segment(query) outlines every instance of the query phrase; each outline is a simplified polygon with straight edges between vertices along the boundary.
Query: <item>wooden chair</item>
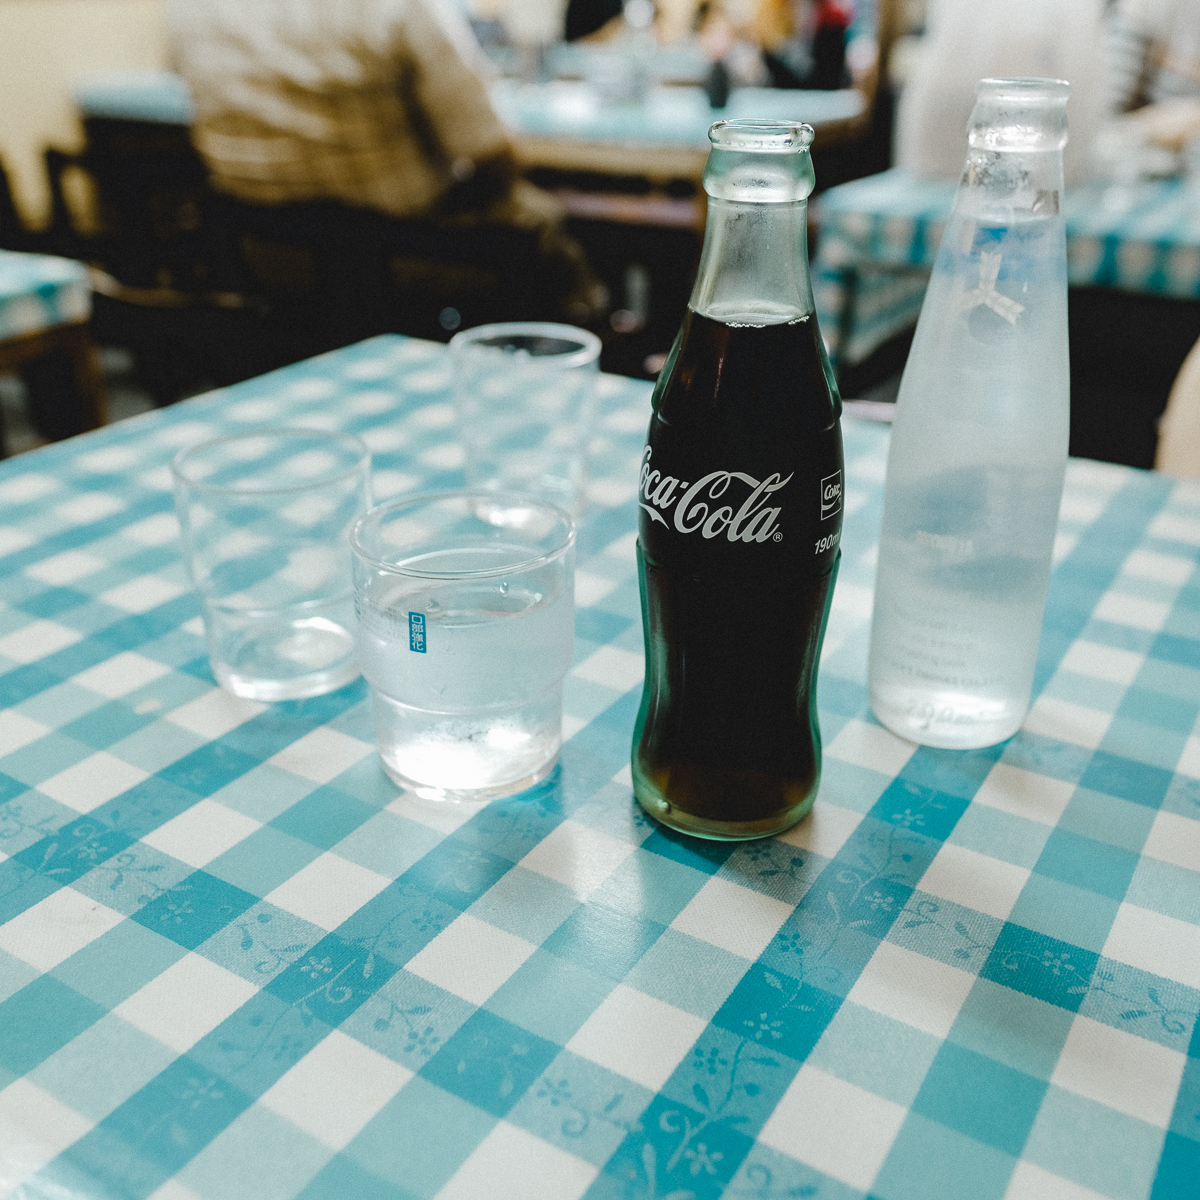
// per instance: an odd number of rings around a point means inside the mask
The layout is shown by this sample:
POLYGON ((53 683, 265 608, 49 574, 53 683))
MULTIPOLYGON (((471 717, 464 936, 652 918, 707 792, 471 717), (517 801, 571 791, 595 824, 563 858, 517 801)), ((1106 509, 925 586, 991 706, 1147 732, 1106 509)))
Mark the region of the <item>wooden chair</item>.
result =
POLYGON ((419 219, 398 219, 332 202, 271 206, 249 205, 224 196, 217 210, 246 294, 263 304, 280 331, 301 332, 306 345, 327 349, 389 330, 443 341, 454 329, 504 319, 563 319, 555 298, 566 288, 552 289, 547 267, 540 266, 538 230, 492 225, 453 227, 419 219))
POLYGON ((52 200, 52 221, 44 239, 54 252, 89 263, 94 291, 93 326, 105 343, 124 347, 133 353, 136 379, 159 407, 206 388, 227 385, 291 361, 268 342, 260 305, 244 293, 241 276, 231 257, 227 236, 214 211, 220 202, 208 184, 206 170, 191 144, 186 123, 84 113, 85 146, 77 154, 50 147, 44 156, 52 200), (73 172, 83 175, 95 203, 91 221, 78 224, 68 199, 67 179, 73 172))
POLYGON ((50 148, 45 155, 53 202, 53 246, 95 267, 96 322, 107 342, 127 346, 134 354, 138 378, 161 406, 195 390, 195 382, 217 387, 377 333, 392 332, 444 340, 456 327, 501 319, 559 317, 548 271, 532 269, 540 261, 538 231, 494 226, 457 227, 420 220, 398 220, 328 202, 274 206, 245 204, 212 190, 184 123, 85 114, 86 147, 77 155, 50 148), (96 197, 97 232, 81 234, 72 218, 64 179, 70 171, 83 171, 96 197))
POLYGON ((1155 469, 1164 473, 1187 478, 1200 479, 1200 341, 1198 341, 1186 358, 1176 378, 1168 399, 1167 406, 1159 425, 1159 436, 1155 460, 1155 469))
POLYGON ((60 251, 96 263, 123 285, 142 290, 170 291, 187 296, 219 290, 229 282, 215 277, 213 230, 209 212, 210 192, 205 168, 192 146, 186 126, 158 121, 84 115, 84 150, 73 154, 51 147, 44 154, 52 201, 51 235, 60 251), (94 231, 82 236, 76 229, 63 180, 72 171, 82 172, 89 181, 95 204, 94 231))
POLYGON ((31 233, 22 220, 15 204, 7 173, 0 162, 0 249, 21 251, 32 250, 36 248, 37 235, 31 233))

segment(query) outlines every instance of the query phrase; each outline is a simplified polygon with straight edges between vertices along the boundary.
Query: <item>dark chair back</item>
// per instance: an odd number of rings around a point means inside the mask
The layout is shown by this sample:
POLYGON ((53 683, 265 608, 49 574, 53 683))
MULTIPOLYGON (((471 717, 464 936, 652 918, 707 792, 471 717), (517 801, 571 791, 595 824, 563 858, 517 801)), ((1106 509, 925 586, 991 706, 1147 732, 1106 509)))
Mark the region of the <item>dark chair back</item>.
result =
POLYGON ((445 340, 456 328, 504 319, 548 319, 561 316, 557 304, 570 287, 551 278, 555 269, 539 251, 541 232, 462 219, 455 221, 403 220, 333 202, 269 206, 244 203, 213 190, 185 125, 105 116, 85 116, 86 148, 76 155, 52 149, 45 153, 54 207, 50 241, 55 251, 101 267, 95 313, 104 337, 133 349, 142 375, 160 404, 194 389, 188 379, 216 385, 384 332, 445 340), (81 235, 72 221, 64 179, 69 170, 83 170, 93 183, 98 231, 81 235))
POLYGON ((50 148, 45 155, 52 196, 52 227, 63 251, 94 261, 125 286, 146 289, 172 289, 186 295, 228 288, 220 252, 221 241, 211 219, 211 194, 204 165, 192 145, 186 126, 171 123, 89 115, 83 119, 86 147, 77 155, 50 148), (68 170, 82 170, 92 182, 97 233, 83 238, 74 227, 63 181, 68 170))
POLYGON ((376 212, 329 202, 277 206, 249 205, 224 197, 220 204, 220 221, 234 249, 244 290, 328 345, 341 344, 386 331, 444 340, 455 328, 502 319, 551 317, 553 297, 538 294, 533 267, 538 260, 538 231, 482 224, 451 225, 429 220, 392 218, 376 212))
POLYGON ((13 198, 8 177, 2 162, 0 162, 0 249, 19 251, 34 249, 34 239, 20 217, 13 198))

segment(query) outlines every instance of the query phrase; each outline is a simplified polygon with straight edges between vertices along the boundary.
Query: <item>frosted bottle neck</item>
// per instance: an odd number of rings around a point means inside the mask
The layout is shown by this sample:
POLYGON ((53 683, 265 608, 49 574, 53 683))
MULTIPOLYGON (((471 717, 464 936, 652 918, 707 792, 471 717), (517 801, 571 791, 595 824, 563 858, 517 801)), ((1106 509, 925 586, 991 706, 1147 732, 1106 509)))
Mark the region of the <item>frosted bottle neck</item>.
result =
POLYGON ((1063 157, 1061 149, 1034 151, 1003 150, 993 151, 972 148, 968 153, 954 203, 954 212, 958 215, 1010 224, 1015 221, 1041 219, 1060 214, 1062 209, 1063 175, 1063 157))
POLYGON ((968 152, 954 206, 956 214, 1007 224, 1023 220, 1044 218, 1060 214, 1063 185, 1063 149, 1068 139, 1066 107, 1070 86, 1059 79, 982 79, 977 86, 976 103, 968 123, 968 152))
POLYGON ((689 307, 695 312, 726 324, 767 325, 797 320, 814 311, 807 251, 807 201, 803 199, 781 202, 757 203, 720 199, 710 196, 701 260, 689 307))

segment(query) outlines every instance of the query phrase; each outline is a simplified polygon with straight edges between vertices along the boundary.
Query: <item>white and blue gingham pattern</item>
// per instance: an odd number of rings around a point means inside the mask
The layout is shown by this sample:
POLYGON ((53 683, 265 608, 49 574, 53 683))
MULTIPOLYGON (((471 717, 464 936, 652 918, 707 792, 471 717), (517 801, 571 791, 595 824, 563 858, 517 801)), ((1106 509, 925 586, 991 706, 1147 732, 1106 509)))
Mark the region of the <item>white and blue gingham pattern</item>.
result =
MULTIPOLYGON (((848 88, 835 91, 783 91, 767 88, 734 88, 726 108, 714 111, 700 86, 654 87, 644 101, 635 105, 606 103, 599 89, 575 78, 528 84, 501 78, 495 81, 490 92, 499 114, 512 129, 526 135, 581 139, 585 142, 648 144, 708 151, 708 126, 716 119, 764 117, 819 123, 850 120, 862 114, 865 102, 858 91, 848 88)), ((194 106, 187 82, 171 72, 120 72, 79 81, 73 90, 76 103, 83 115, 188 124, 194 116, 194 106)), ((709 65, 706 58, 687 47, 656 57, 650 68, 655 73, 694 75, 697 82, 703 79, 709 65)), ((610 51, 592 47, 566 45, 553 48, 552 59, 576 75, 591 56, 614 60, 610 51)))
POLYGON ((91 292, 86 270, 81 263, 57 257, 0 250, 0 341, 86 320, 91 311, 91 292))
MULTIPOLYGON (((956 188, 954 181, 920 179, 898 168, 827 190, 819 199, 820 239, 813 269, 814 288, 821 325, 835 355, 844 363, 859 363, 886 340, 915 324, 956 188)), ((1194 181, 1173 178, 1119 186, 1096 180, 1065 194, 1069 280, 1073 286, 1100 286, 1189 299, 1200 296, 1200 194, 1194 181)))
POLYGON ((1069 470, 1033 707, 1022 733, 996 749, 959 753, 914 748, 876 725, 865 703, 865 662, 887 430, 847 420, 845 553, 819 683, 826 770, 813 817, 777 839, 738 845, 697 842, 653 826, 632 803, 627 755, 643 665, 634 547, 637 467, 648 414, 647 385, 603 377, 590 508, 579 533, 576 657, 566 691, 562 766, 539 788, 474 812, 401 799, 378 767, 365 687, 273 706, 239 700, 215 688, 180 560, 167 463, 178 448, 220 431, 283 421, 352 430, 372 446, 378 497, 461 481, 445 349, 389 336, 9 461, 0 477, 0 1196, 181 1199, 386 1200, 815 1197, 819 1200, 1191 1200, 1200 1165, 1200 487, 1120 467, 1075 461, 1069 470))

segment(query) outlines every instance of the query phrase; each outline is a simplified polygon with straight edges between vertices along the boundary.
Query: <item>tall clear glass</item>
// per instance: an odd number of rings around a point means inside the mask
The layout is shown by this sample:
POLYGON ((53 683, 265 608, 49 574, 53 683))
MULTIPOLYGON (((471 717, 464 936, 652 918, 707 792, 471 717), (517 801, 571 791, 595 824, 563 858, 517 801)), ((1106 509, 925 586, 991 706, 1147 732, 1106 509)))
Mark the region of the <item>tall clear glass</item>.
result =
POLYGON ((1068 83, 1042 79, 981 80, 968 132, 969 151, 902 380, 890 445, 869 663, 870 703, 880 722, 906 739, 941 748, 976 748, 1002 742, 1018 729, 1029 706, 1067 455, 1069 427, 1066 242, 1061 205, 1068 83))
POLYGON ((577 516, 586 504, 586 456, 591 433, 601 342, 595 334, 563 324, 544 322, 505 322, 476 327, 456 334, 449 344, 454 368, 454 395, 460 435, 466 453, 465 474, 468 485, 528 494, 577 516))

